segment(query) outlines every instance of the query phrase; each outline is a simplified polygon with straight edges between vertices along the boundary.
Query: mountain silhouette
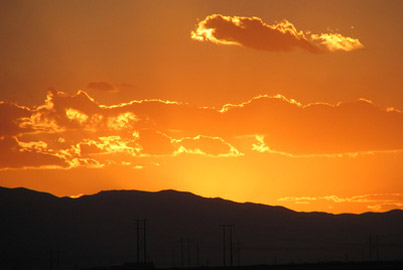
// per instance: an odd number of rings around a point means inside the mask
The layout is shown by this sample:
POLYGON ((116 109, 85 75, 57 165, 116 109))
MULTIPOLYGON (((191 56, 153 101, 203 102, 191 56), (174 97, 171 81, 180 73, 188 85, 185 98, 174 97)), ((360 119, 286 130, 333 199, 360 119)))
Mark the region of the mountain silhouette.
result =
MULTIPOLYGON (((154 263, 156 267, 179 267, 216 266, 223 265, 223 229, 219 225, 232 224, 233 265, 298 263, 305 262, 403 260, 403 211, 395 210, 383 213, 345 214, 338 215, 315 212, 310 213, 296 212, 283 207, 249 203, 238 203, 218 198, 204 198, 191 193, 168 190, 157 192, 131 191, 124 190, 104 191, 74 199, 67 197, 60 198, 49 194, 21 188, 12 189, 0 187, 0 269, 70 269, 112 265, 127 262, 137 262, 137 250, 136 219, 147 219, 147 260, 154 263)), ((229 264, 229 235, 226 231, 226 263, 229 264)))

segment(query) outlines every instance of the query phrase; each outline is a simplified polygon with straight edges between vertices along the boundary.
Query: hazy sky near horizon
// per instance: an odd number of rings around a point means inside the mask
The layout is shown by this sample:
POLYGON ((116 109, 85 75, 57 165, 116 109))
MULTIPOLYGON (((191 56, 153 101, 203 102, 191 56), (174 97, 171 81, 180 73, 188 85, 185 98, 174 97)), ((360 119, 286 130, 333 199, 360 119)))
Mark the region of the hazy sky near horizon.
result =
POLYGON ((302 211, 352 212, 381 211, 403 207, 403 80, 402 57, 403 3, 397 0, 335 1, 180 0, 170 1, 73 1, 7 1, 0 2, 0 185, 10 187, 22 186, 65 196, 93 193, 107 189, 140 189, 145 190, 178 189, 206 196, 279 205, 302 211))

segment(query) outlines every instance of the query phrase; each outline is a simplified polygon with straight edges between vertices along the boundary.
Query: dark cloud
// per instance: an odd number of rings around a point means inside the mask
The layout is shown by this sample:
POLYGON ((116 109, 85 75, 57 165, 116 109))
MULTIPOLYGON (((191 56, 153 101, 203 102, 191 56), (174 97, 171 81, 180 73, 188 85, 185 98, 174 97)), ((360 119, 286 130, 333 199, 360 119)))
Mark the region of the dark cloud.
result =
POLYGON ((87 88, 91 90, 97 90, 107 92, 116 92, 119 90, 112 85, 106 82, 90 82, 89 84, 88 82, 87 88))
POLYGON ((0 169, 11 168, 20 168, 43 167, 69 167, 65 160, 61 158, 46 152, 46 144, 42 142, 29 143, 25 143, 19 142, 14 138, 6 137, 2 137, 0 140, 0 169))
POLYGON ((296 48, 299 48, 313 53, 317 53, 324 50, 333 51, 341 50, 348 51, 363 48, 363 46, 358 39, 346 37, 338 33, 312 34, 297 30, 295 26, 287 20, 271 25, 266 24, 260 18, 256 17, 226 16, 219 14, 212 14, 199 22, 195 30, 191 32, 192 39, 200 41, 209 41, 217 44, 230 45, 238 45, 259 50, 272 51, 290 51, 296 48))
POLYGON ((11 136, 16 135, 24 130, 24 128, 21 128, 18 124, 18 119, 30 116, 32 113, 29 108, 17 105, 13 103, 0 101, 0 136, 11 136))

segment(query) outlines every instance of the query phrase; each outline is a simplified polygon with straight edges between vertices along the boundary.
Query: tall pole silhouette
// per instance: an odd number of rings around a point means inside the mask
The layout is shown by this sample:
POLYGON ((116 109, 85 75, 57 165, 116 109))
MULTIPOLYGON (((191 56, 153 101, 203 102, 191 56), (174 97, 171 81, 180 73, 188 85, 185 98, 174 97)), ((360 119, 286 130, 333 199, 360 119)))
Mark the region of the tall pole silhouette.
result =
POLYGON ((136 226, 137 242, 137 262, 139 265, 140 261, 140 226, 138 218, 136 221, 137 227, 136 226))
POLYGON ((147 260, 147 238, 146 234, 147 228, 146 223, 146 219, 140 220, 142 219, 136 219, 136 235, 137 239, 136 240, 137 247, 137 262, 138 264, 142 263, 141 260, 141 236, 143 239, 142 238, 143 241, 143 263, 146 264, 147 260), (142 236, 141 233, 141 229, 142 231, 142 236), (141 224, 142 222, 142 226, 141 228, 141 224))
POLYGON ((187 242, 188 248, 188 267, 189 269, 191 265, 190 260, 190 241, 189 237, 187 242))
POLYGON ((143 230, 144 236, 143 234, 144 242, 144 262, 146 265, 147 261, 147 251, 146 247, 147 249, 146 242, 146 219, 144 219, 143 222, 143 230))
POLYGON ((181 254, 181 268, 184 268, 184 250, 183 239, 180 240, 181 254))
POLYGON ((226 267, 226 242, 225 231, 226 225, 219 225, 222 227, 223 231, 222 230, 223 236, 223 266, 226 267))
POLYGON ((191 267, 190 254, 190 240, 188 237, 187 242, 187 265, 189 269, 191 267))
POLYGON ((175 268, 175 251, 176 250, 172 249, 171 262, 172 263, 171 268, 175 268))
POLYGON ((237 264, 239 268, 240 265, 240 242, 238 239, 237 244, 237 264))
POLYGON ((49 249, 49 269, 52 270, 53 270, 53 258, 52 249, 49 249))
POLYGON ((369 253, 370 261, 372 261, 372 238, 373 237, 369 236, 369 253))
POLYGON ((229 257, 230 261, 229 264, 231 268, 233 265, 233 246, 232 231, 232 227, 235 225, 229 224, 225 225, 220 225, 223 229, 222 234, 223 232, 223 264, 225 268, 226 266, 226 262, 227 262, 226 258, 226 254, 227 244, 228 242, 229 248, 228 246, 229 253, 229 257), (227 235, 229 239, 227 240, 227 235), (228 233, 227 233, 227 229, 228 229, 228 233))
POLYGON ((56 262, 57 270, 60 270, 60 251, 59 247, 56 251, 56 257, 57 261, 56 262))
POLYGON ((229 243, 230 247, 229 249, 230 253, 230 266, 232 269, 233 265, 233 248, 232 233, 232 227, 234 226, 230 225, 229 226, 229 237, 230 245, 229 243))
POLYGON ((196 247, 197 259, 197 267, 200 267, 200 256, 199 243, 196 243, 196 247))

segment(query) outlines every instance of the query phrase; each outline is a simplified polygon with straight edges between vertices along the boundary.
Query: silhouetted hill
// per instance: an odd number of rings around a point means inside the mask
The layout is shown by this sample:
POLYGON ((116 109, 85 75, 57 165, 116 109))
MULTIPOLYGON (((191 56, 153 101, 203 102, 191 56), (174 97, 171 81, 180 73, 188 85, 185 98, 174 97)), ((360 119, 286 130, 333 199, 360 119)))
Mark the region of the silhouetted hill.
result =
POLYGON ((324 213, 304 213, 292 211, 282 207, 248 203, 237 203, 217 198, 202 198, 191 193, 168 190, 157 192, 127 191, 104 191, 97 194, 73 199, 65 197, 59 198, 52 195, 22 188, 12 189, 0 188, 0 265, 2 269, 49 269, 49 260, 55 268, 58 263, 62 269, 74 269, 75 265, 82 267, 116 264, 136 260, 136 230, 135 219, 147 219, 147 242, 149 258, 158 266, 181 266, 183 261, 183 266, 210 265, 222 265, 222 229, 219 224, 233 224, 234 264, 259 264, 330 261, 355 261, 375 259, 390 260, 403 259, 403 211, 395 210, 385 213, 367 213, 359 215, 348 214, 336 215, 324 213), (197 257, 197 245, 200 249, 197 257))

